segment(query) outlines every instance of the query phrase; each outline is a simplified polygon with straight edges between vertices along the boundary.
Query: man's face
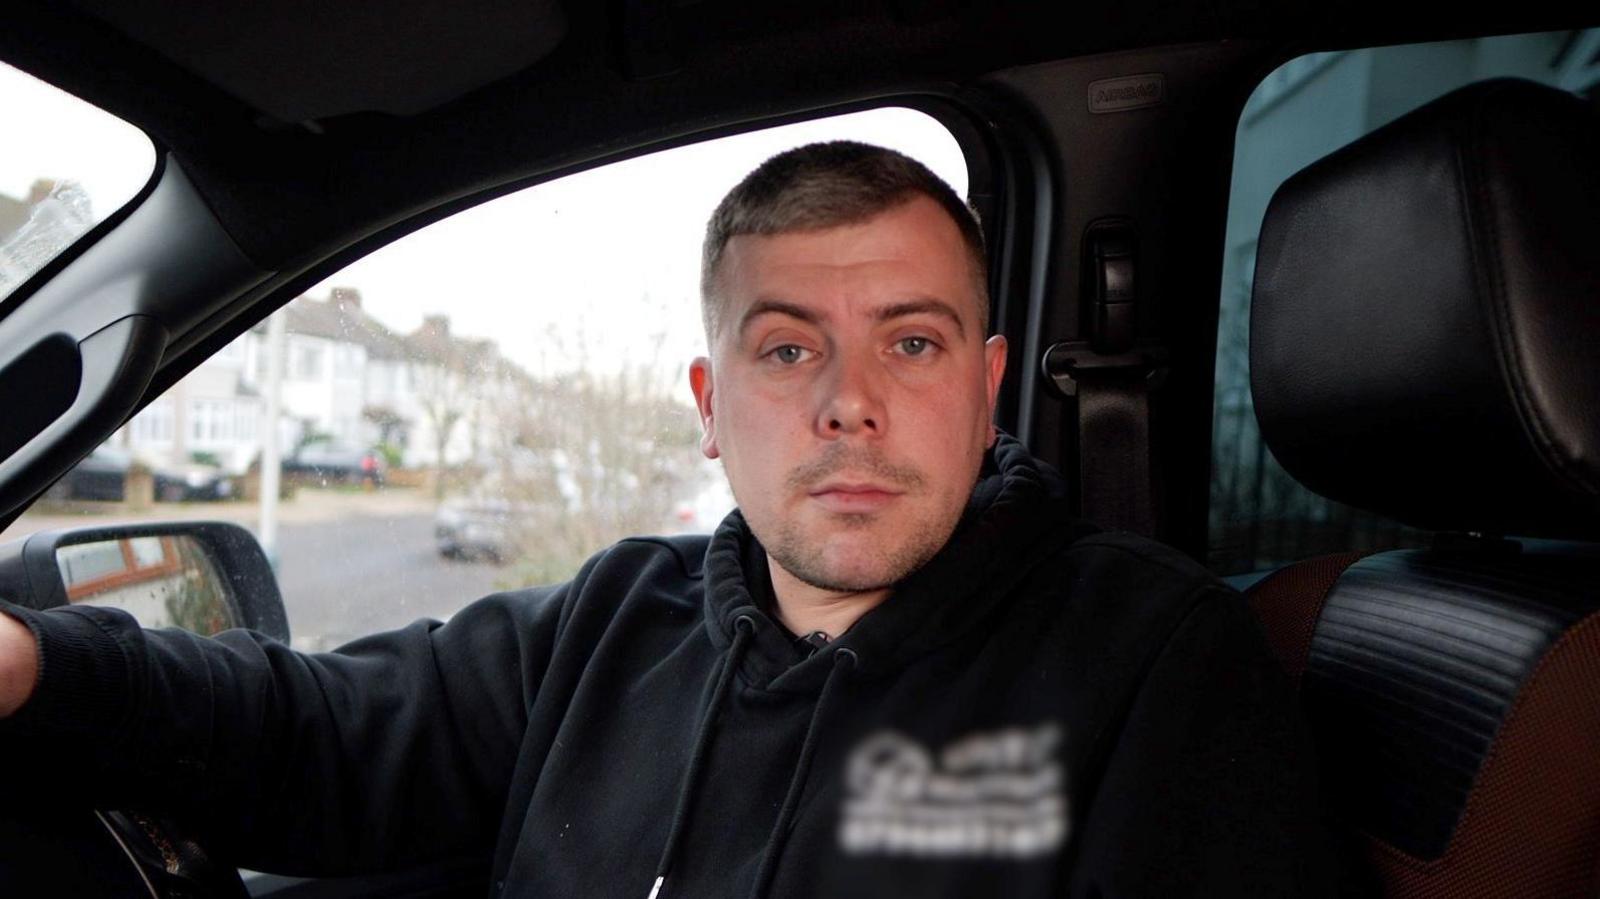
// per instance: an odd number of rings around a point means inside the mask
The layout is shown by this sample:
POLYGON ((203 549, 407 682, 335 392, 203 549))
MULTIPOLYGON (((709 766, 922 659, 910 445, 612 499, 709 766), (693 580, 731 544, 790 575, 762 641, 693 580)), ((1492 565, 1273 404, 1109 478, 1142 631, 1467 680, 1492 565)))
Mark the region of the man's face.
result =
POLYGON ((984 340, 979 321, 980 298, 965 243, 945 211, 930 198, 916 197, 865 222, 822 230, 732 238, 724 253, 718 279, 724 307, 709 359, 695 359, 690 374, 704 428, 702 449, 709 458, 721 458, 737 502, 753 532, 778 564, 805 584, 837 591, 866 591, 891 585, 927 561, 949 538, 974 485, 985 448, 993 442, 992 412, 1005 361, 1004 338, 984 340))

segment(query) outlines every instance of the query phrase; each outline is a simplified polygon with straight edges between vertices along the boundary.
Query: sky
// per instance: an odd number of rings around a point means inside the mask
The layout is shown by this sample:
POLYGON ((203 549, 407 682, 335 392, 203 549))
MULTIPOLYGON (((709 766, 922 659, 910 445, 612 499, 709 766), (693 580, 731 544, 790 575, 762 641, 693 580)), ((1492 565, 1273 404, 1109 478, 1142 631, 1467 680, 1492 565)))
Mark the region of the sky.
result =
POLYGON ((785 149, 816 140, 845 137, 893 147, 920 159, 965 196, 968 173, 958 145, 943 127, 923 113, 897 107, 771 129, 652 154, 541 184, 434 224, 360 260, 309 292, 323 297, 335 286, 358 288, 366 309, 402 332, 417 327, 425 313, 448 313, 455 333, 495 338, 502 350, 535 373, 566 367, 572 346, 585 345, 601 358, 684 363, 704 350, 698 310, 699 255, 704 224, 722 195, 764 159, 785 149))

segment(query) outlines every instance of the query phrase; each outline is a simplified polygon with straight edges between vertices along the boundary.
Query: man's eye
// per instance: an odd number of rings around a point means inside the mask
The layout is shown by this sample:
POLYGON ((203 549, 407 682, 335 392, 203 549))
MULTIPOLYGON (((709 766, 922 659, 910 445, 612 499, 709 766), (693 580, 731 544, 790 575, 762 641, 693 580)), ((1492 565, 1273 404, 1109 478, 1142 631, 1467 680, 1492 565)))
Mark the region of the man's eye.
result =
POLYGON ((930 339, 925 337, 907 337, 898 341, 898 347, 903 354, 910 356, 924 355, 932 346, 930 339))
POLYGON ((771 351, 770 355, 781 363, 788 365, 797 364, 806 358, 809 351, 797 345, 783 345, 771 351))

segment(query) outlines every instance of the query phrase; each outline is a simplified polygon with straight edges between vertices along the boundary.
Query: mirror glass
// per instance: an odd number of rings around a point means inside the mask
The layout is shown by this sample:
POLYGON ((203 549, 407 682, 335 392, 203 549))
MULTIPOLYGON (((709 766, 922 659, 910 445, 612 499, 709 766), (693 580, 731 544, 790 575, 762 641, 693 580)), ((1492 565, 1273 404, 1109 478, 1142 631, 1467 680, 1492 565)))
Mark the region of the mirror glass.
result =
POLYGON ((177 627, 207 636, 238 625, 228 588, 204 547, 190 535, 157 535, 113 539, 58 547, 56 559, 70 603, 118 607, 130 613, 143 627, 177 627))

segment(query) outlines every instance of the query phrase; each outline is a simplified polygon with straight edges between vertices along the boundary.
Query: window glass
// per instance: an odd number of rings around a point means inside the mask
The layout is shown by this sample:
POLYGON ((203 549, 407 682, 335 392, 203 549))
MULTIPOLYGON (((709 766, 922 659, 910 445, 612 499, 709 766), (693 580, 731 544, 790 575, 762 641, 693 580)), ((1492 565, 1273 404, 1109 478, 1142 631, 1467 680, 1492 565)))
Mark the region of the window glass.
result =
POLYGON ((776 152, 817 140, 850 138, 893 147, 922 160, 965 195, 967 162, 949 131, 923 113, 890 107, 760 131, 634 158, 526 189, 421 229, 328 278, 210 359, 135 417, 108 442, 128 457, 79 466, 0 540, 40 528, 84 523, 83 516, 222 518, 256 530, 274 556, 296 646, 317 650, 422 617, 442 618, 488 591, 566 580, 588 556, 625 535, 710 532, 733 506, 719 466, 702 458, 687 365, 705 350, 699 307, 699 264, 704 225, 718 199, 744 174, 776 152), (281 448, 283 485, 276 503, 262 497, 260 465, 269 432, 281 448), (158 487, 151 498, 136 474, 143 465, 158 487))
POLYGON ((58 551, 57 561, 65 583, 69 589, 79 584, 123 572, 130 566, 121 545, 115 542, 101 542, 75 546, 65 547, 58 551))
POLYGON ((139 129, 16 69, 0 63, 0 97, 4 103, 5 139, 0 141, 0 299, 7 295, 83 234, 131 199, 149 179, 155 164, 154 147, 139 129))
POLYGON ((128 612, 147 627, 178 626, 207 636, 237 625, 229 601, 229 591, 205 551, 188 535, 103 540, 58 548, 56 558, 69 602, 116 607, 128 612))
POLYGON ((1382 518, 1332 502, 1299 485, 1279 466, 1261 440, 1254 415, 1248 378, 1249 307, 1257 237, 1271 194, 1292 174, 1325 155, 1405 113, 1459 87, 1492 77, 1517 76, 1568 89, 1594 100, 1600 80, 1600 28, 1312 54, 1288 62, 1266 78, 1247 102, 1238 127, 1224 261, 1215 384, 1208 554, 1213 568, 1223 575, 1258 571, 1322 553, 1417 544, 1428 536, 1382 518))
POLYGON ((158 566, 167 560, 167 550, 163 540, 158 537, 140 537, 127 540, 128 549, 134 568, 148 568, 158 566))

